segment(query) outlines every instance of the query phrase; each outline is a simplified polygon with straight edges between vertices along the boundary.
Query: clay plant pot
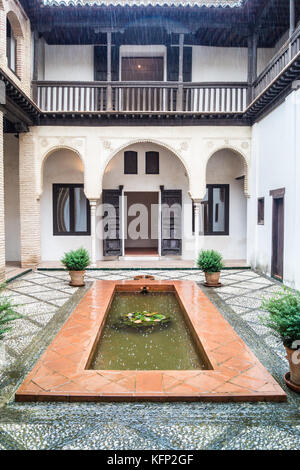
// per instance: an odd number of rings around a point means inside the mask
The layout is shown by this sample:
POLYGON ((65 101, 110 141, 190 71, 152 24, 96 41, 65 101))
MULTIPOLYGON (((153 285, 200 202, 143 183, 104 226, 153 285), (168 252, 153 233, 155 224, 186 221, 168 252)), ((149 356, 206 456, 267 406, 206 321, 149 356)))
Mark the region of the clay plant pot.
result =
POLYGON ((85 271, 69 271, 70 276, 71 280, 69 284, 71 286, 76 287, 80 287, 85 286, 84 278, 85 274, 85 271))
POLYGON ((217 286, 219 285, 220 273, 220 272, 211 273, 205 272, 205 274, 206 284, 209 286, 217 286))
POLYGON ((300 360, 299 362, 300 356, 300 352, 299 350, 291 349, 285 346, 285 347, 287 354, 287 358, 289 362, 290 368, 290 376, 289 378, 292 383, 299 387, 300 387, 300 360))

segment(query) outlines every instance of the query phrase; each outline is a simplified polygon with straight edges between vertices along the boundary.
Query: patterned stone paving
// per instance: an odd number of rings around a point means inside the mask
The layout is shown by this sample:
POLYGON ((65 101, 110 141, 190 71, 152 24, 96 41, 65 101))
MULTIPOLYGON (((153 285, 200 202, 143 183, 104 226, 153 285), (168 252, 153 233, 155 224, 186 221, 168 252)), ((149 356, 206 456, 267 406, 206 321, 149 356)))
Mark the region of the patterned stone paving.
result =
MULTIPOLYGON (((13 399, 15 391, 84 294, 84 289, 79 290, 68 287, 68 274, 60 271, 30 273, 8 285, 6 291, 23 317, 15 323, 0 345, 0 448, 7 449, 287 449, 300 450, 300 400, 298 395, 286 389, 282 377, 288 366, 283 347, 258 320, 259 315, 265 315, 260 309, 261 297, 270 295, 281 286, 249 270, 231 270, 222 272, 223 287, 217 290, 202 288, 263 364, 288 394, 288 403, 144 403, 15 403, 13 399)), ((184 279, 203 282, 203 275, 197 271, 174 270, 164 271, 113 271, 88 271, 88 282, 97 279, 131 279, 136 274, 154 274, 157 279, 184 279)))

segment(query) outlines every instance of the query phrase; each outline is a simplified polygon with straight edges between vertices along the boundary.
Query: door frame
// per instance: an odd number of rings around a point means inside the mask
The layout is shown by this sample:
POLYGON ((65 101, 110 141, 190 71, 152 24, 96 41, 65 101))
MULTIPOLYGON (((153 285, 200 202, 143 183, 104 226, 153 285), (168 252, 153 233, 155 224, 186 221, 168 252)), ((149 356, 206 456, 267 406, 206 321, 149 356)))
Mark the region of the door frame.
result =
POLYGON ((272 236, 271 259, 271 276, 278 280, 282 282, 284 273, 284 238, 285 230, 284 232, 285 214, 285 188, 279 188, 281 189, 271 190, 269 195, 273 198, 272 203, 272 236), (278 199, 282 199, 282 211, 283 209, 282 222, 282 277, 279 276, 278 273, 275 273, 275 258, 274 254, 275 244, 275 236, 276 238, 276 244, 278 248, 278 240, 277 235, 275 232, 275 214, 276 202, 278 199))

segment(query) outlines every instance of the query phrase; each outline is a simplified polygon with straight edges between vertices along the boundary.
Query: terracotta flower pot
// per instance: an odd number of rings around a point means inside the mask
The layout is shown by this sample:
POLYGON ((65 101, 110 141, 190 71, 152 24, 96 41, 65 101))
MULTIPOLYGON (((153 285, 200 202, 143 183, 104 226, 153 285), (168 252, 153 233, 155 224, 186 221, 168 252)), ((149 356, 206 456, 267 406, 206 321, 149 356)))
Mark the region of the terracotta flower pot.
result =
POLYGON ((70 283, 69 284, 70 286, 79 287, 86 285, 84 281, 85 271, 69 271, 69 272, 71 279, 70 283))
POLYGON ((219 283, 220 276, 220 272, 211 273, 205 272, 205 276, 207 285, 212 286, 217 286, 219 283))
POLYGON ((287 347, 285 347, 287 354, 287 358, 289 362, 290 368, 290 381, 294 384, 298 386, 300 386, 300 350, 291 349, 287 347))

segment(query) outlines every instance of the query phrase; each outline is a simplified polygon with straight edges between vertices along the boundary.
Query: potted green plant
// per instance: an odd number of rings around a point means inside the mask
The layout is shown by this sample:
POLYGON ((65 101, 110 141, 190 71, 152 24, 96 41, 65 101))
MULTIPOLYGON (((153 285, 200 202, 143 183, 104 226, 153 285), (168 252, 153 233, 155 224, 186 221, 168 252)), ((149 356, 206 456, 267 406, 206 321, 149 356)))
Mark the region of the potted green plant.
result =
POLYGON ((205 273, 206 283, 207 286, 214 287, 219 285, 220 273, 224 266, 222 260, 222 255, 218 252, 214 250, 202 250, 199 254, 197 262, 198 267, 205 273))
POLYGON ((90 259, 87 250, 83 248, 78 249, 67 252, 61 260, 62 263, 66 268, 69 272, 71 278, 70 285, 76 287, 80 287, 85 285, 84 279, 86 267, 90 264, 90 259))
POLYGON ((285 375, 285 382, 296 391, 300 393, 300 293, 295 292, 290 289, 285 288, 281 291, 277 292, 274 296, 269 299, 264 299, 261 308, 269 313, 268 317, 260 317, 261 323, 270 328, 282 341, 285 347, 290 367, 290 372, 285 375))

